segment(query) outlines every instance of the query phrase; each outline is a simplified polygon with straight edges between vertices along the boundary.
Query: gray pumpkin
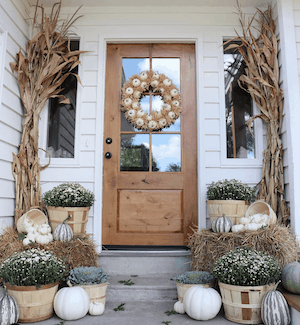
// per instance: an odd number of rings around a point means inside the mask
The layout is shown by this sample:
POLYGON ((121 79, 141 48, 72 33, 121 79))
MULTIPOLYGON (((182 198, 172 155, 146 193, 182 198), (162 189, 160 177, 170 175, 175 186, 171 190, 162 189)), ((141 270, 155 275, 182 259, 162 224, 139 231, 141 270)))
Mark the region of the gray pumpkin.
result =
POLYGON ((223 214, 222 217, 217 218, 212 221, 212 225, 211 226, 213 231, 218 233, 223 232, 230 232, 232 228, 233 225, 233 221, 229 218, 225 217, 225 214, 223 214))
POLYGON ((16 301, 15 298, 7 294, 6 290, 4 294, 0 296, 0 325, 8 325, 17 323, 17 322, 19 318, 19 309, 16 301))
POLYGON ((65 222, 72 217, 71 216, 70 214, 61 224, 57 225, 53 233, 53 236, 54 240, 59 240, 63 242, 65 242, 70 241, 73 237, 73 232, 71 227, 65 222))

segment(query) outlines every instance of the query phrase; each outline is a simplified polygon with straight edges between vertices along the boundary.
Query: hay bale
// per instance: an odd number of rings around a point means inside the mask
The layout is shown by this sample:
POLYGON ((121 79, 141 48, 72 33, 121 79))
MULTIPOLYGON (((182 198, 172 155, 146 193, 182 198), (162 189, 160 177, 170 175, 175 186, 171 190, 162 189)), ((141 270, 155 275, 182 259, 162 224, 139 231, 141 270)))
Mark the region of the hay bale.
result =
POLYGON ((14 229, 10 227, 5 228, 3 233, 0 237, 0 263, 15 252, 20 252, 32 247, 37 248, 43 249, 51 251, 59 258, 64 258, 69 272, 73 268, 81 266, 98 266, 98 255, 96 251, 96 245, 92 239, 88 235, 85 237, 74 236, 72 240, 68 242, 64 243, 60 241, 54 241, 46 245, 36 244, 28 246, 24 246, 21 240, 18 239, 18 232, 14 229))
POLYGON ((276 225, 271 225, 265 229, 261 229, 256 231, 244 231, 236 233, 215 233, 208 229, 193 230, 194 232, 189 238, 189 246, 191 250, 192 259, 191 266, 193 270, 202 271, 207 271, 211 272, 214 265, 217 259, 237 247, 247 246, 258 251, 263 251, 268 254, 273 255, 281 267, 293 261, 298 261, 300 254, 300 250, 299 243, 295 235, 291 233, 290 228, 283 225, 275 224, 276 225))

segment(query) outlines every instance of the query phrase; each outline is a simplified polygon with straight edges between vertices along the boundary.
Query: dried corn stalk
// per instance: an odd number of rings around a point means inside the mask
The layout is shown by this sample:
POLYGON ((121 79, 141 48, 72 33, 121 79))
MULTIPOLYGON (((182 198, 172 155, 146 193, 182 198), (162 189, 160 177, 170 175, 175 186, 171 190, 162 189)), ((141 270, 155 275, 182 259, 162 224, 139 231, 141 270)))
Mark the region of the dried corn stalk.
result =
POLYGON ((245 70, 245 75, 240 76, 239 83, 240 87, 248 91, 260 110, 260 114, 252 117, 248 122, 249 128, 254 119, 259 118, 266 122, 267 128, 267 142, 263 160, 262 177, 261 181, 257 184, 258 188, 257 198, 266 200, 271 206, 278 217, 278 222, 286 223, 289 215, 284 196, 283 158, 282 143, 280 136, 283 116, 283 92, 280 88, 279 81, 278 46, 278 40, 276 36, 276 26, 272 16, 272 8, 270 4, 265 12, 258 9, 253 18, 246 23, 239 2, 237 6, 240 19, 240 23, 242 28, 242 35, 237 34, 238 36, 229 42, 238 40, 241 44, 232 44, 227 48, 233 48, 240 52, 244 59, 247 66, 245 70), (258 31, 258 36, 254 36, 253 29, 258 31), (253 27, 254 22, 258 24, 258 28, 253 27))
MULTIPOLYGON (((73 23, 80 17, 75 17, 79 9, 75 13, 71 18, 59 23, 58 22, 61 6, 61 2, 55 3, 49 16, 45 15, 43 6, 40 6, 37 0, 35 13, 33 21, 33 28, 38 28, 38 32, 35 37, 27 42, 26 52, 19 51, 16 56, 16 62, 10 62, 11 70, 16 73, 19 85, 21 98, 24 110, 24 117, 21 141, 18 154, 14 156, 12 170, 15 181, 15 224, 20 216, 31 208, 34 207, 44 208, 41 196, 40 179, 40 171, 48 166, 49 162, 45 167, 40 165, 38 154, 38 142, 39 130, 38 125, 41 112, 48 99, 57 97, 62 99, 62 102, 68 103, 68 99, 61 95, 61 86, 65 79, 71 74, 73 69, 80 64, 79 57, 80 51, 70 51, 70 41, 68 32, 73 23), (40 21, 36 20, 40 16, 40 21)), ((78 75, 74 74, 78 79, 78 75)))

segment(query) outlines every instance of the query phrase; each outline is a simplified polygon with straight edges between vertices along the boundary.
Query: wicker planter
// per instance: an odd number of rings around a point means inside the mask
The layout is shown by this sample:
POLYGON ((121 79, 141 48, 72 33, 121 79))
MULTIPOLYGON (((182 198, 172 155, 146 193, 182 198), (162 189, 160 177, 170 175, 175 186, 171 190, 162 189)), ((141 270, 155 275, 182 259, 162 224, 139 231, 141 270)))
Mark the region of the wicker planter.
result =
POLYGON ((47 207, 49 219, 49 223, 53 232, 57 225, 61 223, 71 214, 71 218, 65 222, 72 228, 74 235, 83 235, 86 231, 86 224, 88 221, 88 214, 91 207, 57 207, 49 206, 47 207))
POLYGON ((42 285, 41 288, 37 289, 36 286, 21 286, 11 285, 6 282, 7 293, 15 298, 17 302, 19 308, 20 314, 18 322, 25 323, 30 323, 45 320, 53 316, 53 307, 54 297, 58 289, 58 282, 52 284, 42 285))
POLYGON ((261 313, 261 305, 264 295, 275 287, 275 284, 260 286, 240 286, 224 284, 219 282, 220 289, 225 312, 225 318, 233 322, 244 324, 262 324, 261 313))
POLYGON ((269 204, 262 200, 257 200, 248 207, 245 213, 245 217, 249 217, 253 215, 258 213, 265 214, 269 215, 270 219, 270 224, 276 224, 277 220, 277 217, 275 213, 269 204))
POLYGON ((90 299, 90 302, 100 302, 104 304, 105 307, 106 301, 106 292, 108 284, 108 282, 104 282, 106 283, 87 285, 78 285, 83 288, 87 291, 90 299))
POLYGON ((184 284, 177 282, 176 281, 177 289, 178 300, 183 301, 184 296, 188 289, 195 286, 198 286, 206 288, 213 287, 214 283, 214 282, 209 283, 205 284, 184 284))
POLYGON ((240 218, 244 217, 247 209, 251 202, 239 200, 209 200, 207 201, 210 218, 211 223, 214 219, 215 219, 222 216, 224 213, 226 217, 228 217, 233 221, 234 225, 238 223, 239 223, 240 218))

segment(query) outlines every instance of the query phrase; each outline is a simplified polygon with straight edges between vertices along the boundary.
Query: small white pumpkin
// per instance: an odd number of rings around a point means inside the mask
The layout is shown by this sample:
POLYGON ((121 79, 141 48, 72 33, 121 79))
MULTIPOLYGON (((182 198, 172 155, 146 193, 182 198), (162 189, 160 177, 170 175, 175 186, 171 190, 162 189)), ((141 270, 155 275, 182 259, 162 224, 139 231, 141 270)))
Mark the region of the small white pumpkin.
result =
POLYGON ((53 235, 50 233, 47 234, 47 235, 49 239, 49 242, 52 242, 53 240, 53 235))
POLYGON ((51 228, 48 224, 44 224, 38 227, 38 232, 43 235, 48 235, 46 234, 51 233, 51 228))
POLYGON ((138 87, 141 83, 141 81, 137 78, 136 78, 132 80, 132 83, 134 87, 138 87))
POLYGON ((241 219, 240 217, 239 223, 245 225, 249 223, 250 223, 250 219, 246 217, 242 217, 241 219))
POLYGON ((261 221, 261 214, 256 214, 252 216, 251 215, 251 219, 252 223, 260 223, 261 221))
POLYGON ((143 119, 139 118, 136 120, 136 125, 138 126, 142 126, 144 123, 143 119))
POLYGON ((199 286, 194 286, 190 288, 185 294, 183 300, 184 308, 186 313, 192 318, 198 320, 209 320, 215 317, 219 313, 222 303, 220 295, 215 289, 211 288, 206 288, 199 286))
POLYGON ((39 234, 35 232, 31 232, 27 234, 26 237, 27 238, 28 238, 34 242, 35 242, 36 238, 36 236, 39 234))
POLYGON ((173 83, 172 82, 171 80, 167 78, 167 79, 164 80, 163 83, 165 86, 169 86, 173 83))
POLYGON ((142 80, 146 80, 148 78, 148 74, 146 72, 142 72, 140 73, 140 77, 142 80))
POLYGON ((132 99, 130 98, 125 98, 124 101, 125 106, 130 106, 132 102, 132 99))
POLYGON ((157 80, 153 80, 152 82, 151 80, 151 86, 154 88, 158 86, 159 82, 157 80))
POLYGON ((175 113, 172 111, 171 110, 168 114, 168 116, 172 119, 176 118, 175 117, 175 113))
POLYGON ((179 300, 180 301, 178 301, 175 303, 173 308, 175 312, 180 313, 178 314, 183 314, 185 313, 184 306, 183 302, 179 300))
POLYGON ((24 246, 31 244, 33 241, 29 238, 27 237, 23 239, 23 245, 26 245, 24 246))
POLYGON ((135 115, 135 110, 132 109, 127 112, 127 113, 129 117, 134 117, 135 115))
POLYGON ((132 108, 135 109, 141 108, 140 107, 140 103, 138 101, 134 101, 132 104, 132 108))
POLYGON ((99 302, 91 302, 89 306, 89 314, 93 316, 99 316, 103 314, 105 310, 105 307, 103 303, 99 302))
POLYGON ((232 228, 232 232, 235 233, 240 232, 238 231, 243 231, 245 227, 243 224, 239 224, 237 225, 233 225, 232 228))
POLYGON ((141 110, 140 109, 137 113, 137 116, 140 117, 144 116, 145 115, 145 111, 141 110))
POLYGON ((48 244, 50 241, 48 235, 44 235, 38 234, 40 235, 36 236, 36 243, 44 245, 48 244))
POLYGON ((137 99, 140 98, 141 94, 141 92, 136 90, 137 91, 134 91, 133 97, 137 99))
POLYGON ((171 96, 170 95, 166 95, 162 98, 164 98, 164 101, 170 101, 171 100, 171 96))
POLYGON ((88 294, 84 288, 77 286, 72 287, 65 287, 59 290, 56 294, 54 300, 54 311, 58 317, 64 320, 74 320, 79 319, 85 316, 89 310, 89 306, 90 302, 88 294))
POLYGON ((178 90, 174 88, 175 89, 172 89, 170 93, 173 97, 177 95, 178 95, 178 90))
POLYGON ((126 88, 125 92, 128 94, 131 94, 129 95, 133 94, 133 88, 131 87, 127 87, 129 88, 126 88))
POLYGON ((248 230, 255 231, 259 229, 259 228, 258 224, 251 222, 253 223, 250 223, 246 225, 245 224, 245 229, 248 230))

